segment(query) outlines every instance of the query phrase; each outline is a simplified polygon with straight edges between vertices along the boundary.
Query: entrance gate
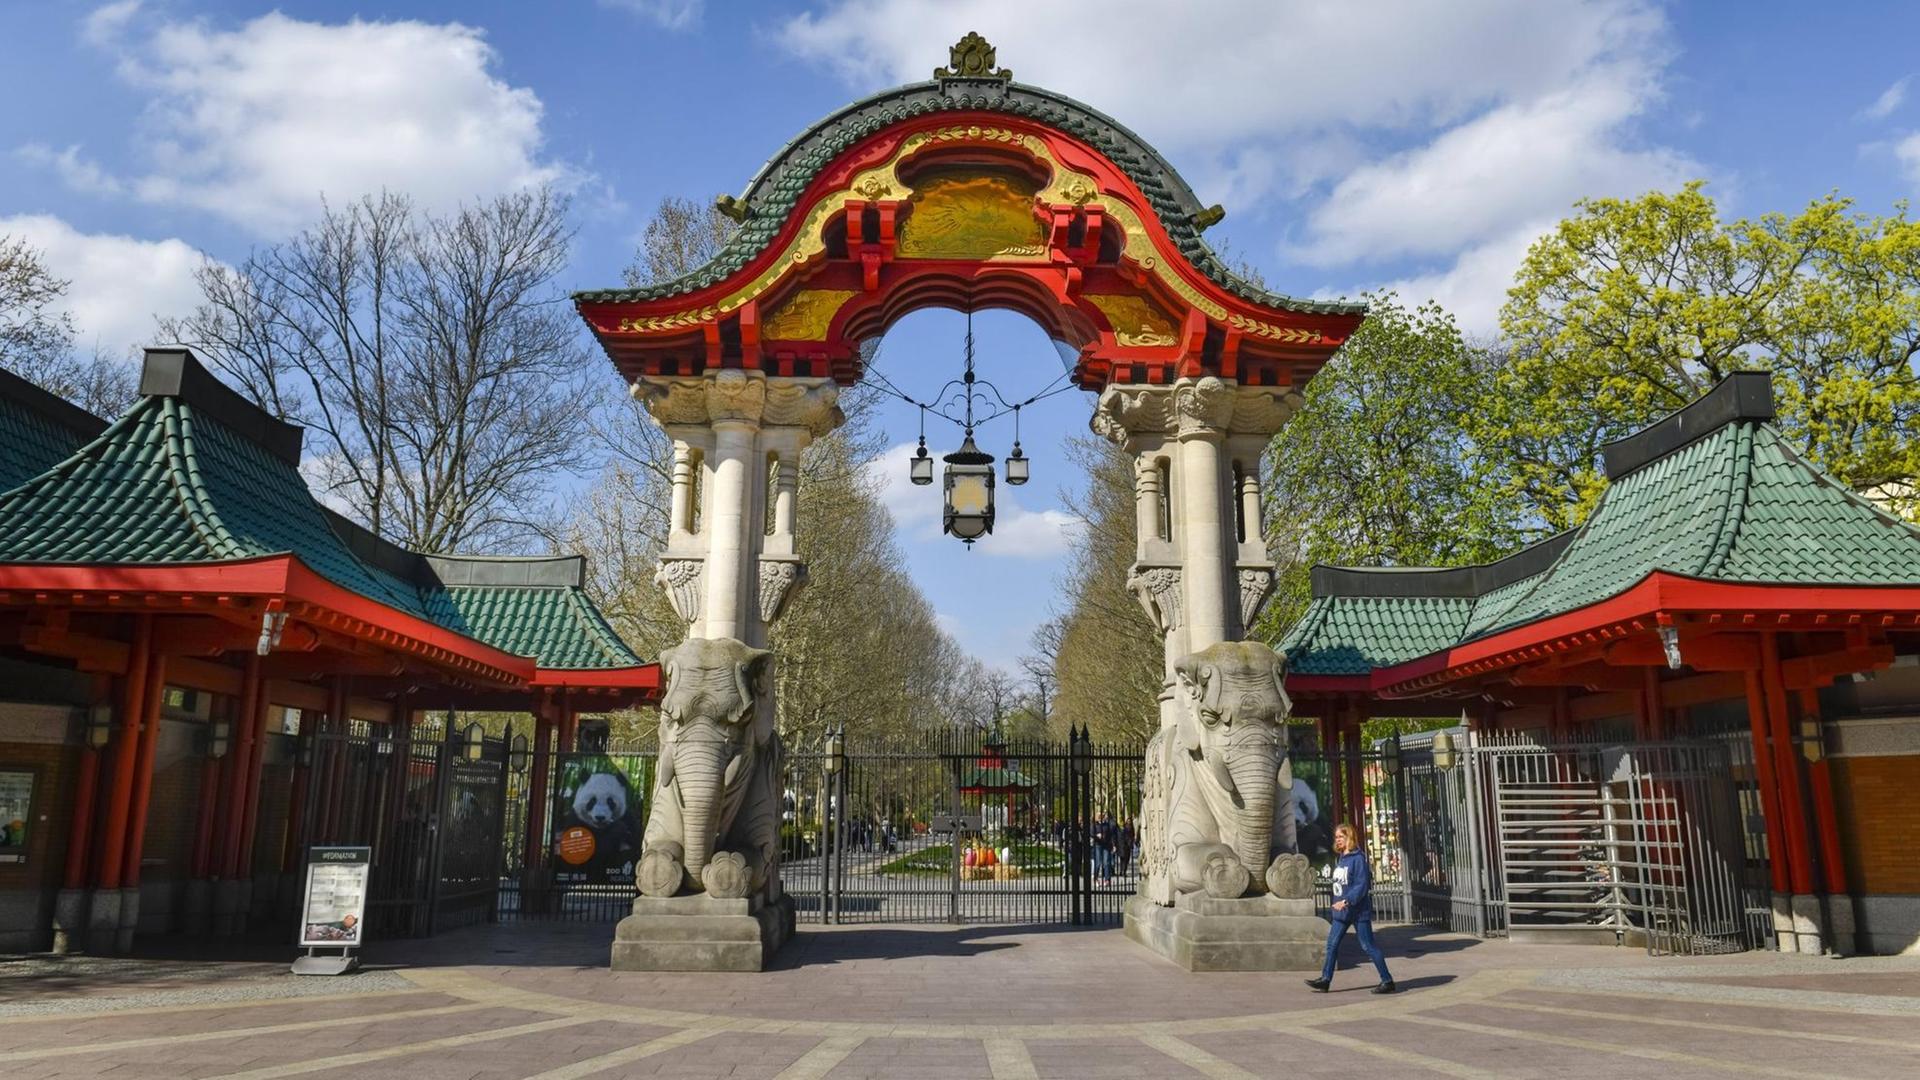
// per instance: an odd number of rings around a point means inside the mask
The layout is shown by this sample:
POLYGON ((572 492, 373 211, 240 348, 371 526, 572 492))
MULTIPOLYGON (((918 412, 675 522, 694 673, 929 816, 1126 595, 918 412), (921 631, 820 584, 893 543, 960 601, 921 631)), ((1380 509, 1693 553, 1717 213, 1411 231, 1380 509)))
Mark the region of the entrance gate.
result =
POLYGON ((1769 947, 1771 931, 1764 850, 1750 843, 1750 826, 1741 809, 1740 771, 1725 742, 1535 744, 1512 736, 1457 749, 1451 762, 1436 763, 1429 748, 1407 749, 1402 756, 1399 834, 1412 919, 1451 930, 1537 941, 1599 941, 1643 946, 1649 953, 1696 955, 1769 947))
POLYGON ((1143 747, 1096 744, 1081 734, 1067 741, 1005 740, 981 732, 943 732, 898 741, 850 744, 837 760, 823 753, 789 755, 784 818, 782 880, 802 922, 998 923, 1095 925, 1118 922, 1125 899, 1135 891, 1137 828, 1143 747))

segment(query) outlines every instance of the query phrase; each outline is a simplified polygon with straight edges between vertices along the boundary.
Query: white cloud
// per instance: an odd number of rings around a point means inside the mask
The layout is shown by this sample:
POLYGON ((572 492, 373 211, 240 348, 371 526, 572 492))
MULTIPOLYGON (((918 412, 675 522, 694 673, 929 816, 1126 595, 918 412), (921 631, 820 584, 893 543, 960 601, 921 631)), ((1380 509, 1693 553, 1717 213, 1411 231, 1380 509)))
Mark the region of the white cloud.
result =
POLYGON ((81 147, 77 144, 68 145, 64 150, 57 151, 42 143, 28 143, 14 151, 17 158, 32 165, 53 170, 70 189, 90 194, 114 195, 123 192, 123 185, 94 162, 81 156, 81 147))
POLYGON ((1894 156, 1909 179, 1916 184, 1920 184, 1920 132, 1907 134, 1891 146, 1894 156))
POLYGON ((1411 306, 1432 300, 1454 316, 1462 331, 1470 335, 1493 335, 1498 329, 1498 312, 1531 243, 1554 228, 1554 219, 1544 219, 1520 227, 1468 249, 1444 269, 1407 277, 1373 287, 1398 293, 1402 301, 1411 306))
POLYGON ((154 317, 186 314, 201 297, 192 275, 203 259, 200 253, 179 238, 152 241, 124 235, 82 233, 59 218, 42 214, 0 218, 0 235, 21 237, 40 250, 51 273, 71 283, 61 307, 72 314, 78 333, 78 346, 86 352, 97 348, 106 355, 123 355, 132 347, 154 344, 154 317))
POLYGON ((322 196, 341 202, 384 189, 406 193, 434 209, 532 184, 577 180, 567 167, 542 158, 542 104, 532 90, 508 85, 490 72, 496 56, 477 28, 413 21, 322 24, 270 13, 227 31, 205 22, 149 22, 118 4, 95 13, 86 30, 91 40, 120 54, 119 75, 151 98, 135 140, 147 170, 118 181, 140 199, 156 204, 197 207, 269 238, 289 232, 315 217, 322 196))
POLYGON ((1494 270, 1581 196, 1635 194, 1701 175, 1701 167, 1670 148, 1636 143, 1636 124, 1660 99, 1662 74, 1675 53, 1661 7, 1646 0, 1387 0, 1362 6, 1313 0, 1198 0, 1173 10, 1159 0, 1110 0, 1096 20, 1065 0, 1033 0, 1016 6, 984 0, 823 0, 777 28, 777 42, 796 54, 832 68, 863 89, 924 78, 947 57, 938 46, 976 28, 998 47, 997 60, 1024 82, 1056 89, 1107 111, 1168 152, 1206 202, 1224 201, 1234 218, 1302 212, 1281 254, 1321 267, 1388 264, 1382 273, 1454 298, 1473 324, 1487 325, 1508 281, 1494 270), (1071 24, 1074 46, 1061 48, 1058 27, 1071 24), (1436 268, 1406 276, 1406 262, 1436 268))
POLYGON ((1581 196, 1633 195, 1655 188, 1673 187, 1700 173, 1700 165, 1666 148, 1635 149, 1625 146, 1620 130, 1648 98, 1631 75, 1598 74, 1588 82, 1531 101, 1503 106, 1448 130, 1424 146, 1358 168, 1339 181, 1307 221, 1307 237, 1293 248, 1295 257, 1318 265, 1342 265, 1366 259, 1443 256, 1512 232, 1516 223, 1566 213, 1581 196))
POLYGON ((1912 76, 1908 75, 1894 82, 1881 93, 1875 101, 1862 110, 1861 117, 1868 119, 1884 119, 1895 111, 1904 103, 1912 76))
MULTIPOLYGON (((979 554, 1007 558, 1049 560, 1064 554, 1077 543, 1083 523, 1073 515, 1058 509, 1033 510, 1022 504, 1008 485, 996 484, 995 499, 996 515, 993 534, 974 545, 979 554)), ((903 443, 882 454, 868 468, 879 489, 879 497, 903 536, 919 539, 939 539, 942 535, 942 500, 938 478, 932 487, 916 487, 908 480, 908 465, 916 445, 903 443)))
POLYGON ((114 2, 106 4, 88 14, 82 23, 82 39, 90 44, 105 45, 117 38, 138 14, 143 5, 143 0, 118 0, 114 2))
POLYGON ((703 0, 600 0, 600 6, 630 11, 653 21, 664 28, 677 30, 689 28, 700 20, 705 5, 703 0))

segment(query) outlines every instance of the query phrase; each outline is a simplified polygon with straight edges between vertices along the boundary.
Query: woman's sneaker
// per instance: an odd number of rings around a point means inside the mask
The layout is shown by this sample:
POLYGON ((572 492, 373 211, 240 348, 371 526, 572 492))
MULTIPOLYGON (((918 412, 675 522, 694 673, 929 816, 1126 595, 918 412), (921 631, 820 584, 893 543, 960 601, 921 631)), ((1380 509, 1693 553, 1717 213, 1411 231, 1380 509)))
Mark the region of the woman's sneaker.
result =
POLYGON ((1324 993, 1328 992, 1330 988, 1330 980, 1322 978, 1312 978, 1304 980, 1305 984, 1315 992, 1324 993))
POLYGON ((1397 985, 1390 979, 1380 983, 1369 992, 1375 994, 1392 994, 1397 992, 1397 985))

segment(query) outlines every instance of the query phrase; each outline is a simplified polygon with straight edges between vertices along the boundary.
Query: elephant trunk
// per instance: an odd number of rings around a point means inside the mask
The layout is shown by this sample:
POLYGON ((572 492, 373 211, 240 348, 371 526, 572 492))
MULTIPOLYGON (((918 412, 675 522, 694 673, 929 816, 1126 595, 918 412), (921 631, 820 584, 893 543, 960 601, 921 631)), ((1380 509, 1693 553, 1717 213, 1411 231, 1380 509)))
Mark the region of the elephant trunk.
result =
POLYGON ((720 823, 718 819, 724 800, 724 775, 736 748, 709 724, 694 724, 687 727, 676 741, 673 750, 675 793, 680 805, 684 837, 683 865, 695 888, 701 888, 701 875, 714 850, 720 823))
POLYGON ((1237 797, 1233 811, 1232 846, 1238 858, 1257 884, 1263 880, 1271 857, 1273 823, 1277 797, 1276 780, 1280 757, 1279 745, 1269 732, 1250 727, 1244 734, 1236 731, 1225 749, 1225 770, 1231 776, 1237 797))

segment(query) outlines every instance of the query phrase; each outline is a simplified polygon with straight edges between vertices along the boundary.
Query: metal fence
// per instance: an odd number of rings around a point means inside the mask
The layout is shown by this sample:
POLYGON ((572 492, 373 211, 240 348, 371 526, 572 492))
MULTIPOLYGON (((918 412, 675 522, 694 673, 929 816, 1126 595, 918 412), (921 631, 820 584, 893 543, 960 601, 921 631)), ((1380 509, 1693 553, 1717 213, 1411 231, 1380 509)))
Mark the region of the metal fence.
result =
POLYGON ((1656 954, 1704 954, 1768 946, 1769 940, 1763 835, 1756 854, 1753 819, 1745 813, 1732 747, 1727 741, 1541 744, 1512 735, 1476 740, 1436 760, 1430 744, 1401 749, 1399 827, 1412 920, 1460 932, 1507 935, 1518 941, 1584 941, 1636 945, 1656 954))

